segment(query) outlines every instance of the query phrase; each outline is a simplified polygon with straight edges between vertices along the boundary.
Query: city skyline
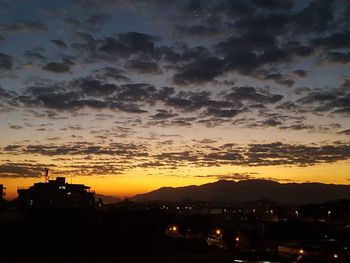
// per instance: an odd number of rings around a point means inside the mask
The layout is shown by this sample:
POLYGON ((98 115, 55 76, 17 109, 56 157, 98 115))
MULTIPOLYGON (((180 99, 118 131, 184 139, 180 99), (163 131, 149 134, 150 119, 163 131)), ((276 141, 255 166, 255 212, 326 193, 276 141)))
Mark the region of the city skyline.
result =
POLYGON ((38 181, 44 181, 44 169, 49 168, 51 177, 65 176, 69 182, 86 184, 102 195, 131 196, 165 186, 181 186, 206 183, 219 180, 266 179, 282 182, 315 182, 341 184, 349 184, 350 156, 350 124, 348 120, 350 112, 350 30, 350 2, 343 0, 296 1, 262 0, 238 1, 107 0, 103 2, 94 0, 52 1, 11 1, 1 0, 0 5, 0 133, 0 181, 6 188, 8 198, 15 198, 17 187, 29 186, 38 181))

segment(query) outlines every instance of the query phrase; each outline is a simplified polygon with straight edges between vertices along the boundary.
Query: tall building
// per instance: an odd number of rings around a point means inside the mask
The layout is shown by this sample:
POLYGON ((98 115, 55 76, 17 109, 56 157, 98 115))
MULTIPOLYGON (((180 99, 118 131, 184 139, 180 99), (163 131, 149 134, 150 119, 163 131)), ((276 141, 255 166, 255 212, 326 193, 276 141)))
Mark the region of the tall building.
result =
POLYGON ((17 189, 18 197, 17 202, 18 208, 23 209, 30 209, 65 208, 88 208, 93 206, 95 202, 94 191, 91 191, 89 187, 82 184, 67 184, 64 177, 58 177, 54 180, 49 180, 44 183, 36 183, 32 186, 27 189, 17 189))
POLYGON ((4 184, 0 184, 0 204, 2 204, 3 200, 3 196, 5 196, 5 190, 6 188, 2 185, 4 184))

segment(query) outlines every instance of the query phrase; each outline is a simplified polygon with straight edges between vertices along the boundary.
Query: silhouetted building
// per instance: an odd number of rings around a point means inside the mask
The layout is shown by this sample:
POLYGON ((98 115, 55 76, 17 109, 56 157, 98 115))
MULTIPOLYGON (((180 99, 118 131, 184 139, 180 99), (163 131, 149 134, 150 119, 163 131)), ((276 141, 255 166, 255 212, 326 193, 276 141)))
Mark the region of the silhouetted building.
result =
POLYGON ((70 184, 66 183, 64 177, 57 177, 56 180, 50 180, 44 183, 36 183, 32 186, 27 189, 17 189, 18 197, 17 203, 19 208, 37 208, 41 209, 50 208, 86 208, 91 207, 95 204, 94 192, 89 189, 91 188, 82 184, 70 184))
POLYGON ((3 202, 3 196, 5 196, 5 189, 6 189, 1 183, 0 186, 0 208, 2 208, 3 202))
POLYGON ((4 195, 5 197, 5 191, 3 190, 7 189, 1 184, 0 185, 0 198, 2 201, 3 197, 4 195))

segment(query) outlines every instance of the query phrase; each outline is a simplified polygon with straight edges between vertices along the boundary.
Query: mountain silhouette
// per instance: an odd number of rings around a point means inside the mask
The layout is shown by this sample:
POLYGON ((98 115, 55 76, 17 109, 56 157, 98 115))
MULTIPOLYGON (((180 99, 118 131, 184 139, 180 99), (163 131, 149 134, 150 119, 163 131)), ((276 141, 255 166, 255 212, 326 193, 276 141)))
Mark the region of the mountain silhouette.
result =
POLYGON ((118 203, 122 201, 123 200, 119 198, 119 197, 107 195, 97 194, 95 194, 95 200, 97 200, 101 199, 104 203, 108 204, 113 203, 118 203))
POLYGON ((220 180, 216 182, 197 186, 193 185, 184 187, 164 187, 147 193, 134 196, 131 200, 140 202, 147 201, 181 201, 185 200, 227 202, 242 202, 253 201, 261 199, 268 199, 272 201, 280 203, 293 204, 320 203, 331 200, 346 199, 350 199, 350 185, 342 185, 315 183, 280 183, 268 180, 242 180, 237 182, 224 180, 220 180))

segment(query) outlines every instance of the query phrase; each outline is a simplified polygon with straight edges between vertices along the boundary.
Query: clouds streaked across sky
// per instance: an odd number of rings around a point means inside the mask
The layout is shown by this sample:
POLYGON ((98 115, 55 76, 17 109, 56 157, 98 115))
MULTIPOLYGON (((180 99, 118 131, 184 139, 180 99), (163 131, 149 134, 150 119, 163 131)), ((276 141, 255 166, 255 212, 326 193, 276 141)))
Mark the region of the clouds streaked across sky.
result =
POLYGON ((107 194, 129 195, 167 185, 183 185, 203 183, 222 178, 269 178, 299 182, 312 181, 347 184, 350 178, 350 136, 350 3, 345 0, 274 0, 216 1, 130 0, 14 1, 0 0, 0 131, 0 181, 8 185, 10 197, 15 195, 15 187, 28 185, 38 180, 47 166, 54 176, 74 176, 75 182, 86 182, 99 192, 107 194))

